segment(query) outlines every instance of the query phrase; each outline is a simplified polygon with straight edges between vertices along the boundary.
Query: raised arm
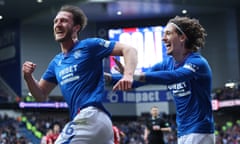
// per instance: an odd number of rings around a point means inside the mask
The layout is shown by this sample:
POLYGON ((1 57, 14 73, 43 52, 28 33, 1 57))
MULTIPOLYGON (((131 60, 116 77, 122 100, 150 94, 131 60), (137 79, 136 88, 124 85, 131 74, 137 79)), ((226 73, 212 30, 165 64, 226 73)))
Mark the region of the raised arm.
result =
POLYGON ((37 81, 34 77, 32 73, 33 73, 36 68, 36 64, 33 63, 29 61, 27 61, 23 64, 22 68, 23 76, 24 78, 26 83, 29 90, 33 96, 37 101, 46 101, 50 92, 51 92, 56 85, 56 84, 48 82, 42 79, 39 81, 37 81))

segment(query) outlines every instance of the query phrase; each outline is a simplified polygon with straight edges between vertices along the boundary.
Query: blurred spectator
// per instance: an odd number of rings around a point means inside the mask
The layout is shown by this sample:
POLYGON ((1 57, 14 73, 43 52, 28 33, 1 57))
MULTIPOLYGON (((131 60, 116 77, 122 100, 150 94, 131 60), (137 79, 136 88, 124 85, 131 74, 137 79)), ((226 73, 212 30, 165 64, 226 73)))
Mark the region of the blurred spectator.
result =
POLYGON ((153 106, 150 111, 151 117, 147 119, 146 123, 146 127, 144 133, 144 139, 146 143, 147 144, 164 144, 164 132, 171 132, 171 128, 170 128, 168 123, 163 119, 159 116, 159 108, 157 106, 153 106))
POLYGON ((48 144, 48 141, 49 137, 48 139, 49 135, 52 135, 53 131, 51 128, 49 129, 48 129, 46 133, 41 139, 41 143, 39 144, 48 144))
POLYGON ((238 120, 235 122, 227 121, 226 124, 222 125, 216 125, 215 136, 216 134, 216 144, 239 144, 240 142, 240 121, 238 120))
POLYGON ((12 118, 8 117, 8 115, 3 115, 5 116, 0 116, 0 144, 32 144, 26 138, 17 131, 19 127, 19 122, 16 120, 12 118))
POLYGON ((54 144, 54 143, 58 137, 60 133, 60 131, 61 129, 59 124, 58 123, 54 123, 56 124, 53 124, 52 132, 48 133, 46 137, 47 144, 54 144))
POLYGON ((219 88, 215 90, 214 91, 214 95, 213 99, 216 99, 221 101, 222 100, 238 99, 240 98, 240 89, 238 88, 225 87, 223 88, 219 88))
POLYGON ((111 126, 113 127, 114 139, 114 144, 121 144, 123 139, 125 136, 124 132, 119 129, 116 125, 111 126))
POLYGON ((46 133, 45 136, 43 136, 41 140, 41 144, 54 144, 54 143, 59 135, 60 133, 61 128, 59 123, 54 123, 52 128, 49 128, 46 133))

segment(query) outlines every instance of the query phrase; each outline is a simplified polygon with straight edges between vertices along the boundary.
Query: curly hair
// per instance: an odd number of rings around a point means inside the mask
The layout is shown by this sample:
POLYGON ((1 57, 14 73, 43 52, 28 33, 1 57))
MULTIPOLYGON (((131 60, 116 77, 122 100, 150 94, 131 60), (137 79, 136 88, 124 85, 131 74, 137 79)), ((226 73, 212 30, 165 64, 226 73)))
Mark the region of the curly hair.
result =
POLYGON ((205 39, 207 35, 207 34, 205 30, 199 22, 200 21, 194 18, 184 17, 177 16, 171 19, 170 19, 168 23, 173 23, 177 25, 182 31, 182 32, 176 29, 177 33, 180 35, 184 34, 182 33, 183 31, 187 38, 186 44, 186 48, 190 49, 192 51, 197 51, 202 48, 204 47, 205 43, 205 39))
POLYGON ((72 13, 73 17, 74 25, 80 25, 81 27, 79 31, 81 31, 85 28, 87 24, 87 20, 88 20, 85 14, 79 7, 71 5, 65 5, 61 7, 59 11, 60 13, 60 11, 64 11, 72 13))

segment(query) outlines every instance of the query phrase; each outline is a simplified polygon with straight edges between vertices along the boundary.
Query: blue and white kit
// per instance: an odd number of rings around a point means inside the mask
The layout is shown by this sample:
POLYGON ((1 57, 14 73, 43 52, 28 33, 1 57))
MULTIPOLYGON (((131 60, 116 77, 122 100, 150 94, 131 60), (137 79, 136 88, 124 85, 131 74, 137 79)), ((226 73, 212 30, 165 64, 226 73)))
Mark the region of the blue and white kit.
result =
POLYGON ((155 65, 152 70, 157 72, 145 73, 146 77, 146 81, 157 84, 166 84, 169 90, 171 90, 173 96, 176 104, 176 108, 177 116, 176 120, 178 128, 178 136, 186 135, 192 133, 214 133, 214 128, 213 117, 212 113, 211 96, 212 74, 211 69, 205 58, 204 58, 198 53, 192 53, 186 58, 184 62, 177 64, 173 58, 174 57, 169 57, 167 60, 160 64, 155 65), (152 76, 156 74, 158 76, 152 76))
MULTIPOLYGON (((167 85, 168 90, 172 92, 176 105, 176 118, 178 134, 178 137, 192 133, 214 133, 214 124, 212 112, 211 97, 212 74, 210 66, 206 60, 199 52, 195 52, 188 55, 183 62, 177 64, 172 56, 167 57, 163 62, 155 64, 149 71, 145 72, 145 76, 146 82, 142 83, 138 82, 134 82, 134 87, 136 87, 148 84, 160 84, 167 85)), ((113 83, 121 77, 119 75, 112 75, 113 83)))
POLYGON ((116 43, 112 41, 108 41, 98 38, 90 38, 83 40, 76 43, 71 51, 66 54, 62 53, 57 54, 52 60, 49 65, 42 77, 45 80, 59 85, 64 98, 68 105, 71 119, 73 121, 77 114, 85 108, 92 106, 96 108, 110 116, 109 112, 106 110, 102 104, 102 99, 104 95, 104 89, 103 64, 103 59, 110 55, 116 43))

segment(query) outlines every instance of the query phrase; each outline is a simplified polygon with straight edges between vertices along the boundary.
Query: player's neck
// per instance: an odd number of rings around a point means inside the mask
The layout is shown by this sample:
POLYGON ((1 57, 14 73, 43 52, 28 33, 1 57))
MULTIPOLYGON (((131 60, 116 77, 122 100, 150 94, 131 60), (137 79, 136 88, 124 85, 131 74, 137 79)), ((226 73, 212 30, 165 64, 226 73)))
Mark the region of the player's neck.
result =
POLYGON ((61 49, 64 54, 66 54, 70 51, 71 51, 74 46, 78 40, 76 39, 74 40, 70 40, 62 42, 60 42, 61 49))
POLYGON ((186 58, 187 57, 188 57, 191 52, 189 51, 184 51, 174 56, 175 61, 178 63, 179 63, 183 62, 186 58))
POLYGON ((185 53, 181 55, 178 56, 178 59, 175 58, 175 63, 174 67, 177 68, 182 65, 191 53, 190 52, 186 52, 188 53, 185 53))

